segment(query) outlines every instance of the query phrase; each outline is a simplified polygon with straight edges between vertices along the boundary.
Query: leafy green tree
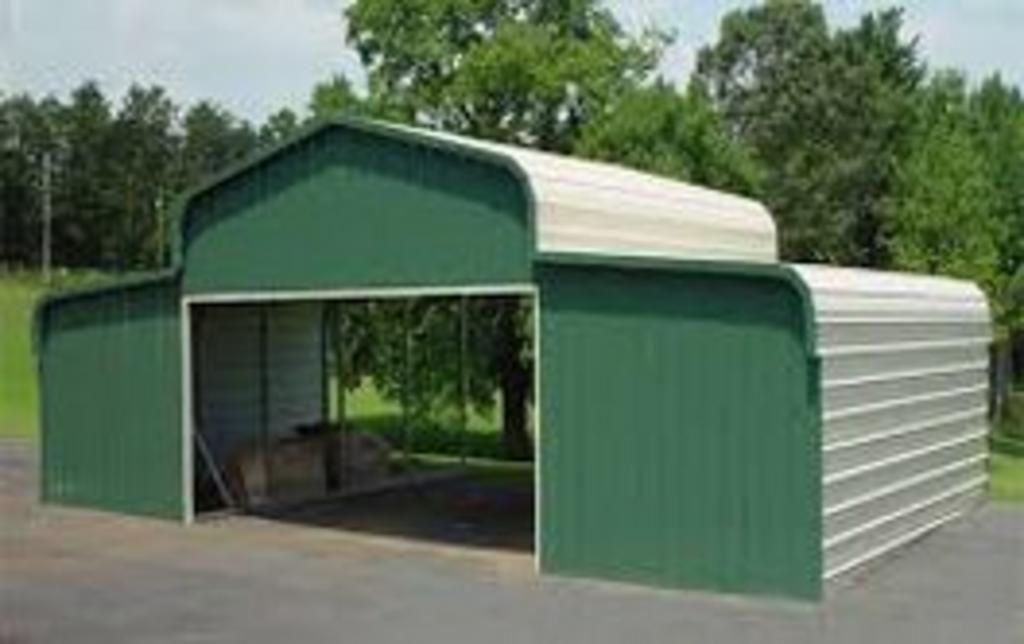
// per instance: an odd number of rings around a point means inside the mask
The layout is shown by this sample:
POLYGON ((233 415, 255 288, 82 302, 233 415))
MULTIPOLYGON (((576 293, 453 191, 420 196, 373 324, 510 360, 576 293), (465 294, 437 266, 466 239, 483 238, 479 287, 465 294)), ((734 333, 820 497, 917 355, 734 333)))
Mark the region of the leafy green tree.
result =
POLYGON ((370 96, 383 111, 401 120, 490 139, 513 142, 549 150, 569 151, 582 125, 618 94, 647 78, 656 63, 664 38, 658 33, 634 39, 623 31, 610 12, 591 0, 556 2, 542 0, 360 0, 347 9, 349 42, 354 45, 368 72, 370 96))
POLYGON ((350 81, 343 75, 337 74, 328 80, 315 85, 311 94, 308 107, 311 114, 314 118, 321 118, 338 115, 357 115, 366 116, 371 115, 372 110, 366 98, 357 94, 350 81))
POLYGON ((1001 222, 1005 233, 1000 241, 1001 271, 1007 277, 1024 264, 1024 101, 1019 88, 1006 85, 998 74, 986 79, 970 97, 970 117, 979 151, 984 157, 995 191, 993 208, 995 217, 1001 222))
POLYGON ((237 118, 227 110, 209 101, 200 101, 186 110, 182 123, 183 136, 178 154, 179 174, 175 179, 184 187, 195 185, 220 170, 252 153, 258 147, 258 136, 247 122, 237 118))
POLYGON ((35 237, 32 231, 32 214, 36 209, 37 194, 33 188, 35 170, 29 146, 26 141, 25 128, 35 106, 33 101, 27 96, 4 97, 0 103, 0 264, 26 264, 32 259, 30 246, 35 237))
MULTIPOLYGON (((1005 292, 1007 326, 1019 341, 1024 341, 1024 304, 1024 265, 1022 263, 1008 281, 1005 292)), ((1024 373, 1024 364, 1015 365, 1017 373, 1024 373)))
POLYGON ((893 197, 891 213, 887 222, 893 262, 899 268, 929 273, 950 275, 979 281, 991 294, 996 290, 999 264, 999 242, 1002 230, 995 213, 996 193, 986 162, 971 132, 967 96, 963 77, 952 72, 936 76, 923 94, 919 108, 919 120, 911 153, 899 171, 893 197))
POLYGON ((836 32, 833 38, 836 59, 829 76, 836 93, 835 110, 838 123, 833 135, 838 157, 828 185, 835 204, 852 222, 852 247, 841 261, 880 267, 888 264, 883 228, 887 198, 894 188, 898 169, 911 147, 915 105, 926 68, 919 58, 916 39, 903 38, 903 13, 898 8, 864 15, 856 27, 836 32))
MULTIPOLYGON (((60 162, 59 114, 61 105, 55 99, 45 98, 37 101, 26 95, 16 95, 5 99, 0 105, 0 179, 0 220, 0 263, 39 265, 40 253, 42 161, 45 154, 49 154, 56 164, 60 162)), ((55 183, 60 184, 59 165, 55 177, 55 183)))
POLYGON ((683 95, 661 80, 651 86, 632 90, 613 103, 606 113, 592 120, 584 128, 574 152, 586 157, 618 163, 638 169, 711 187, 748 195, 758 193, 760 169, 754 162, 748 150, 729 136, 722 121, 700 85, 696 83, 683 95))
POLYGON ((731 12, 722 20, 719 41, 699 52, 695 79, 706 86, 733 136, 750 148, 764 171, 763 197, 779 221, 782 255, 789 259, 877 265, 884 263, 884 247, 879 228, 898 162, 907 148, 914 95, 923 73, 914 42, 901 38, 902 14, 895 10, 867 15, 853 28, 831 32, 820 4, 804 0, 772 0, 752 7, 731 12))
POLYGON ((258 138, 261 146, 273 145, 281 142, 294 135, 298 130, 300 126, 299 118, 295 112, 287 108, 283 108, 270 115, 260 128, 258 138))
POLYGON ((110 104, 96 83, 89 81, 72 91, 67 105, 61 107, 56 118, 61 145, 65 154, 59 159, 54 198, 54 258, 63 266, 96 266, 106 262, 110 265, 117 249, 109 224, 111 210, 117 208, 117 192, 112 183, 112 172, 118 158, 113 155, 111 128, 113 117, 110 104))
POLYGON ((116 192, 112 215, 116 242, 116 255, 111 259, 118 270, 137 270, 160 264, 162 251, 166 246, 166 228, 162 226, 162 201, 168 198, 168 189, 175 170, 176 138, 172 131, 178 108, 160 86, 144 87, 133 84, 124 97, 111 126, 112 145, 111 152, 119 161, 114 169, 114 185, 116 192))

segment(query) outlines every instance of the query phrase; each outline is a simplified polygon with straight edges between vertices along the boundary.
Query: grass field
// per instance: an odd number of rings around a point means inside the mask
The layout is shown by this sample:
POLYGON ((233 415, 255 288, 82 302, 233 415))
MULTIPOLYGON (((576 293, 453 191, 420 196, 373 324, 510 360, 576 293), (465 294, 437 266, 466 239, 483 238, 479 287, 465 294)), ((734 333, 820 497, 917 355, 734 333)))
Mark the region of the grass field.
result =
POLYGON ((1024 503, 1024 457, 993 452, 991 460, 991 485, 990 494, 994 500, 1007 502, 1024 503))
POLYGON ((101 273, 91 272, 56 272, 48 287, 37 273, 9 273, 0 268, 0 438, 34 438, 37 433, 37 396, 34 358, 32 352, 31 324, 34 307, 39 298, 50 291, 98 283, 110 279, 101 273))
POLYGON ((36 392, 34 362, 31 352, 31 317, 34 303, 45 290, 38 280, 22 276, 0 275, 0 437, 33 437, 36 433, 37 396, 36 392))
POLYGON ((463 454, 480 458, 500 458, 503 454, 500 430, 500 408, 498 404, 485 413, 471 408, 467 416, 465 432, 461 431, 461 419, 456 406, 431 410, 423 419, 411 419, 409 432, 405 431, 401 407, 398 402, 385 399, 370 380, 366 378, 358 388, 348 394, 347 406, 349 423, 358 429, 372 431, 386 438, 395 449, 403 451, 407 448, 412 452, 442 454, 463 454))
POLYGON ((991 497, 996 500, 1009 502, 1024 503, 1024 389, 1012 395, 1009 407, 997 429, 997 437, 992 441, 993 451, 991 462, 991 497))

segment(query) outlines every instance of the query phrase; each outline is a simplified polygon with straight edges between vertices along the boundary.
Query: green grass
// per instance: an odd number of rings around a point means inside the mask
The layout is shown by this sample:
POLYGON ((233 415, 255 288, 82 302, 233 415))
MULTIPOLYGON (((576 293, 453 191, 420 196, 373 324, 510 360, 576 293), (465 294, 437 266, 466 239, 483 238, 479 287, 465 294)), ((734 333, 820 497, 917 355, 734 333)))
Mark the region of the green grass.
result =
MULTIPOLYGON (((401 421, 401 407, 399 402, 387 400, 367 377, 359 387, 347 393, 347 416, 356 423, 361 422, 380 423, 386 420, 397 423, 401 421)), ((499 429, 500 403, 496 402, 495 406, 487 413, 471 408, 467 418, 467 430, 471 432, 496 433, 499 429)), ((435 410, 431 414, 428 422, 454 428, 459 422, 458 410, 454 407, 449 409, 435 410)), ((335 409, 334 394, 332 389, 332 409, 335 409)))
POLYGON ((34 438, 37 434, 37 399, 35 365, 31 344, 31 326, 34 307, 39 298, 49 290, 94 283, 106 279, 99 273, 62 273, 55 274, 51 287, 47 287, 36 273, 11 273, 0 270, 0 438, 34 438))
POLYGON ((993 452, 991 460, 991 497, 997 501, 1020 503, 1024 503, 1024 457, 997 452, 993 452))
POLYGON ((996 428, 996 433, 992 440, 991 479, 991 495, 994 500, 1007 502, 1024 503, 1024 391, 1016 391, 1011 395, 1009 404, 996 428))
MULTIPOLYGON (((465 433, 460 432, 460 417, 456 407, 433 409, 426 418, 411 421, 409 433, 405 434, 400 403, 386 399, 373 384, 371 380, 367 379, 358 388, 348 393, 347 404, 347 417, 352 426, 381 435, 397 450, 404 450, 407 446, 411 452, 419 454, 463 454, 477 458, 500 458, 502 454, 500 427, 500 405, 496 406, 487 412, 471 409, 467 417, 467 425, 465 433)), ((334 396, 332 392, 331 408, 335 408, 334 396)))
POLYGON ((0 437, 11 437, 28 438, 36 435, 37 396, 34 361, 31 351, 31 320, 34 303, 45 290, 39 282, 24 276, 0 276, 0 437))

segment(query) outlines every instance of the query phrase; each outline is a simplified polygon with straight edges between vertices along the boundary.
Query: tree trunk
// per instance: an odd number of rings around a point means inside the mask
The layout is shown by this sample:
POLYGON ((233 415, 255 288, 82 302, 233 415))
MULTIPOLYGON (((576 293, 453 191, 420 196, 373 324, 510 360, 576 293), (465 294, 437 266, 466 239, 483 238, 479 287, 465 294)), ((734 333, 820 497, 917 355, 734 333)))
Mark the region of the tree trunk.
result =
POLYGON ((530 396, 531 374, 529 366, 525 364, 522 355, 522 344, 525 340, 518 327, 517 316, 518 301, 510 300, 503 305, 500 317, 499 377, 502 400, 502 443, 505 457, 511 460, 524 461, 532 460, 533 454, 532 442, 528 429, 528 405, 530 396))
POLYGON ((508 369, 502 375, 501 387, 502 393, 503 425, 502 436, 505 455, 509 460, 524 461, 532 460, 532 444, 528 429, 528 391, 529 379, 524 369, 508 369))

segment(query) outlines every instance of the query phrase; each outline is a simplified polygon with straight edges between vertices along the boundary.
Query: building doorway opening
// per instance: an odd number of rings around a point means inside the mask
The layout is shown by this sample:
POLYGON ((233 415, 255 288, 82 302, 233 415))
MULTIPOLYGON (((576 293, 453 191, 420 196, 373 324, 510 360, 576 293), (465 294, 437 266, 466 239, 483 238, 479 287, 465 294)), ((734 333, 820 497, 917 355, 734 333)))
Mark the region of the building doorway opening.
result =
POLYGON ((381 292, 317 298, 204 300, 189 302, 191 331, 193 502, 197 517, 213 516, 225 512, 245 512, 282 520, 348 530, 485 547, 530 550, 534 547, 536 431, 535 394, 536 340, 534 294, 527 290, 481 289, 470 292, 381 292))

